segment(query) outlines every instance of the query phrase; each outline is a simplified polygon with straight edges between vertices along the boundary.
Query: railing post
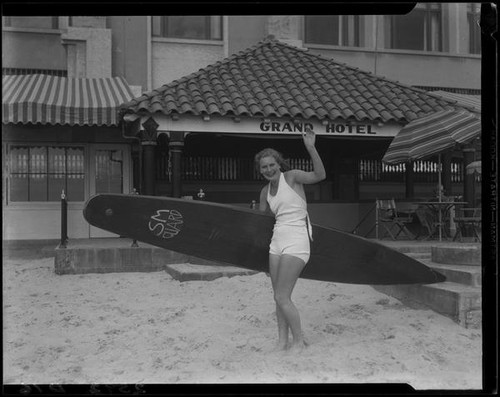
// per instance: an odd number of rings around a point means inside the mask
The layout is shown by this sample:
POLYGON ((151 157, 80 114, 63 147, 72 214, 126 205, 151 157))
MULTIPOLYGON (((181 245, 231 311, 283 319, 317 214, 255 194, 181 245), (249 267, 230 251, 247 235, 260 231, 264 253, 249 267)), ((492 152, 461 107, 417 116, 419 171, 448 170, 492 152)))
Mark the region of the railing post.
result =
POLYGON ((62 190, 61 199, 61 234, 60 247, 62 248, 66 248, 68 239, 67 232, 67 203, 66 196, 64 190, 62 190))
MULTIPOLYGON (((137 248, 135 247, 139 247, 136 239, 133 239, 131 246, 132 247, 137 248)), ((132 193, 132 194, 136 195, 140 194, 139 193, 134 187, 132 193)))
POLYGON ((204 189, 199 189, 199 192, 197 194, 197 199, 200 201, 204 201, 205 199, 205 194, 203 190, 204 189))

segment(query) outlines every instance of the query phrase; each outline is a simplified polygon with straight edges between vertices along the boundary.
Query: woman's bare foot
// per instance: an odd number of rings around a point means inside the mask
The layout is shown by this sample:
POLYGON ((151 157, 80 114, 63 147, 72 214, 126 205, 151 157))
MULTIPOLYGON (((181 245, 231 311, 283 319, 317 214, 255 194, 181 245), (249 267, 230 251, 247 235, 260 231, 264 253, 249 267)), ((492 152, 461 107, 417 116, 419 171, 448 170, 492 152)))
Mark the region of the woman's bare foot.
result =
POLYGON ((276 352, 283 351, 287 350, 290 346, 288 342, 278 342, 278 344, 274 347, 273 352, 276 352))
POLYGON ((290 347, 289 350, 291 352, 295 353, 303 351, 303 349, 304 349, 310 345, 304 340, 300 340, 302 341, 293 342, 290 347))

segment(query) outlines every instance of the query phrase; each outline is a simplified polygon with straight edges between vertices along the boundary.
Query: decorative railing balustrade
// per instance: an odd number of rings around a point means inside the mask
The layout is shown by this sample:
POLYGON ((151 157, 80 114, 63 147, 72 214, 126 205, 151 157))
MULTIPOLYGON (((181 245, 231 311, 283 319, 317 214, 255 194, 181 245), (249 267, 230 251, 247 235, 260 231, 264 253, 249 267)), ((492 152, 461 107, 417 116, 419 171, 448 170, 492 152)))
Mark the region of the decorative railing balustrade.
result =
MULTIPOLYGON (((253 158, 243 157, 219 157, 197 156, 183 156, 182 161, 182 179, 186 181, 256 181, 262 178, 255 168, 253 158)), ((357 166, 358 177, 360 182, 399 182, 404 183, 406 164, 390 165, 384 163, 380 160, 360 159, 357 166)), ((438 183, 438 162, 422 160, 413 162, 414 183, 438 183)), ((157 157, 157 180, 170 181, 172 176, 172 168, 167 155, 157 157)), ((463 182, 464 165, 462 159, 453 159, 450 167, 452 183, 459 183, 463 182)), ((310 159, 298 158, 292 158, 287 160, 291 167, 308 171, 312 170, 312 163, 310 159)))
MULTIPOLYGON (((406 163, 392 165, 386 164, 379 160, 372 160, 360 159, 358 165, 358 173, 360 182, 405 182, 406 163)), ((421 160, 413 162, 413 179, 415 183, 438 183, 439 163, 426 160, 421 160)), ((451 163, 450 169, 451 173, 451 179, 452 183, 459 183, 463 181, 463 161, 460 159, 454 159, 451 163)))

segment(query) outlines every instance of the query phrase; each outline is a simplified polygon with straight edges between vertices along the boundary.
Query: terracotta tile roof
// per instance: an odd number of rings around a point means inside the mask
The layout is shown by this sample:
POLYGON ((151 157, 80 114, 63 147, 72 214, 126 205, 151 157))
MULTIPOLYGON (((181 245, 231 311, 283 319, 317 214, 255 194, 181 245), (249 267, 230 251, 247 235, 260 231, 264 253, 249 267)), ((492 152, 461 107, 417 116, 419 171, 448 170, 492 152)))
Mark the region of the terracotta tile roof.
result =
POLYGON ((168 115, 178 114, 265 117, 276 117, 327 120, 342 119, 346 120, 383 122, 394 121, 404 124, 427 113, 456 107, 453 101, 429 95, 425 91, 384 78, 273 39, 266 39, 256 45, 200 70, 145 94, 122 105, 122 113, 146 114, 159 112, 168 115))

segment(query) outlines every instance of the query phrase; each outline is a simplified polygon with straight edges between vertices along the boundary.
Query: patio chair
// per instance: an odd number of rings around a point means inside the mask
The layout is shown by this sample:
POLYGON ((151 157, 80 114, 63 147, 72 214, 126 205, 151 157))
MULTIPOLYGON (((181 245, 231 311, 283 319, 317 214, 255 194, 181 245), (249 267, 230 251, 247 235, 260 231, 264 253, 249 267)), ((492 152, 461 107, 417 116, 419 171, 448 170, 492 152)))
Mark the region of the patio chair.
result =
POLYGON ((383 239, 388 233, 393 240, 397 240, 398 236, 402 233, 408 237, 408 239, 413 239, 413 237, 406 226, 413 221, 413 214, 408 214, 405 216, 399 216, 397 209, 395 199, 376 199, 376 219, 375 223, 377 239, 383 239), (382 234, 380 234, 380 227, 383 229, 382 234), (396 228, 397 233, 392 232, 396 228))
POLYGON ((462 238, 467 236, 469 231, 472 236, 474 240, 481 242, 481 226, 482 222, 481 213, 481 208, 461 208, 457 210, 454 220, 456 224, 456 233, 453 239, 453 241, 457 240, 462 241, 462 238))
POLYGON ((428 208, 423 206, 419 206, 416 210, 415 213, 420 223, 425 229, 427 231, 427 235, 426 240, 432 238, 436 234, 437 230, 436 224, 437 220, 435 213, 428 208))

